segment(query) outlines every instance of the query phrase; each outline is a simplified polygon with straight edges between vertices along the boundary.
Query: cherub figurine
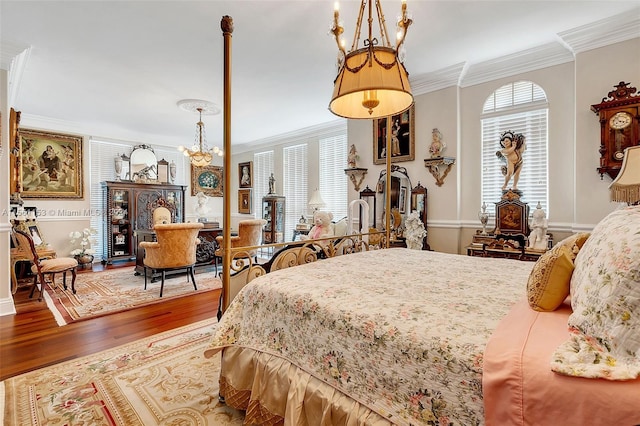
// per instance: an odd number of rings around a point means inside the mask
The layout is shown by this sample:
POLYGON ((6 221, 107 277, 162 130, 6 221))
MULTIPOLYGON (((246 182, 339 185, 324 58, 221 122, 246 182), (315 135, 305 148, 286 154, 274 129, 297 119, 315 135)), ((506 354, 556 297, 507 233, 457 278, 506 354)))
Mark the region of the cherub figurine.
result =
POLYGON ((442 152, 446 146, 442 141, 442 135, 440 131, 435 127, 432 131, 432 141, 429 147, 429 151, 432 158, 439 157, 441 156, 442 152))
POLYGON ((356 163, 359 158, 356 148, 354 144, 352 144, 349 151, 348 156, 348 167, 351 168, 356 168, 356 163))
POLYGON ((540 203, 538 203, 536 208, 532 214, 532 221, 530 226, 532 230, 529 236, 529 248, 536 250, 547 250, 549 237, 547 234, 548 224, 545 213, 542 209, 540 203))
POLYGON ((510 180, 513 176, 513 184, 511 188, 513 190, 517 190, 517 186, 523 163, 523 154, 525 150, 525 137, 521 134, 515 134, 510 131, 506 131, 501 135, 500 142, 502 149, 496 152, 497 156, 506 162, 506 166, 502 166, 502 172, 505 178, 502 190, 506 190, 510 180))

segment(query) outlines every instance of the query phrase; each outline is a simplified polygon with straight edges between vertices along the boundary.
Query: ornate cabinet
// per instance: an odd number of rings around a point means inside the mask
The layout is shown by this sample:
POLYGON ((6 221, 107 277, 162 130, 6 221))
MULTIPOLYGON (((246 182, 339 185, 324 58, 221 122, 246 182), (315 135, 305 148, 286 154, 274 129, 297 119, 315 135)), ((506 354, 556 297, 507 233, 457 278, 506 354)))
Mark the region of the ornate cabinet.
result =
POLYGON ((621 169, 625 148, 633 146, 640 145, 640 96, 636 92, 636 87, 629 87, 630 83, 620 82, 599 104, 591 105, 591 110, 598 115, 601 127, 601 139, 599 151, 600 155, 600 166, 597 170, 601 177, 606 173, 614 180, 621 169))
POLYGON ((128 260, 136 257, 137 249, 137 239, 135 234, 137 230, 151 230, 153 210, 159 206, 167 207, 171 212, 173 222, 184 222, 184 203, 186 186, 166 184, 143 184, 119 181, 107 181, 102 183, 106 219, 104 223, 103 236, 103 263, 111 263, 115 260, 128 260))
POLYGON ((267 195, 262 198, 262 205, 263 217, 267 222, 263 228, 263 244, 267 244, 284 242, 285 232, 285 197, 276 195, 267 195))

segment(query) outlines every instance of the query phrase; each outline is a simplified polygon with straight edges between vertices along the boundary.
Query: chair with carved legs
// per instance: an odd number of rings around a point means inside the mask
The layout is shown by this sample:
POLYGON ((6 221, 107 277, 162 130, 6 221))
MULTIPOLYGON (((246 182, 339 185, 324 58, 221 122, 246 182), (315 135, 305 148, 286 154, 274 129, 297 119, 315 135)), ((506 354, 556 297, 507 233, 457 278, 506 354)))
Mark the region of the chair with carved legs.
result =
POLYGON ((39 281, 41 286, 39 300, 42 300, 44 289, 46 284, 45 275, 50 274, 52 283, 55 287, 55 273, 63 273, 63 286, 65 290, 67 289, 66 280, 66 276, 67 272, 71 272, 72 276, 71 287, 73 293, 76 294, 75 283, 78 263, 76 259, 67 257, 55 258, 43 260, 39 258, 34 241, 30 235, 20 230, 14 229, 13 231, 20 249, 23 253, 33 264, 31 270, 34 275, 34 280, 29 297, 32 297, 39 281))

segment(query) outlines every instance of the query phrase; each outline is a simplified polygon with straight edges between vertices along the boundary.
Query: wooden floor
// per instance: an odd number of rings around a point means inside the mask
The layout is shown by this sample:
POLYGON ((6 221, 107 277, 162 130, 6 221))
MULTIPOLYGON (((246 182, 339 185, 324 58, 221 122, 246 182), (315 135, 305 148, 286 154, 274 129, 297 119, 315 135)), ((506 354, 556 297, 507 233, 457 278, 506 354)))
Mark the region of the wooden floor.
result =
MULTIPOLYGON (((58 326, 51 312, 44 301, 38 302, 36 297, 28 299, 28 290, 20 288, 14 297, 17 314, 0 316, 0 381, 10 377, 42 367, 91 354, 155 334, 209 318, 215 318, 217 313, 220 290, 174 299, 124 312, 72 323, 62 327, 58 326)), ((104 269, 100 264, 95 264, 93 271, 81 271, 81 273, 91 273, 104 269)), ((127 262, 114 267, 133 265, 127 262)))

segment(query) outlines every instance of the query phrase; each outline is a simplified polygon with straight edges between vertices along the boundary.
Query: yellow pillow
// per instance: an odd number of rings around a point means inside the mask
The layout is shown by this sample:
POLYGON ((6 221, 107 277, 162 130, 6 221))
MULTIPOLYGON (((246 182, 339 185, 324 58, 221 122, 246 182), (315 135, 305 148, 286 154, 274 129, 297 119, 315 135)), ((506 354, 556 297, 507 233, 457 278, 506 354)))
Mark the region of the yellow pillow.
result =
POLYGON ((570 293, 570 282, 574 267, 574 260, 580 249, 589 236, 589 233, 578 233, 566 238, 541 256, 534 266, 528 280, 527 287, 527 296, 530 307, 536 311, 547 312, 557 309, 570 293))

